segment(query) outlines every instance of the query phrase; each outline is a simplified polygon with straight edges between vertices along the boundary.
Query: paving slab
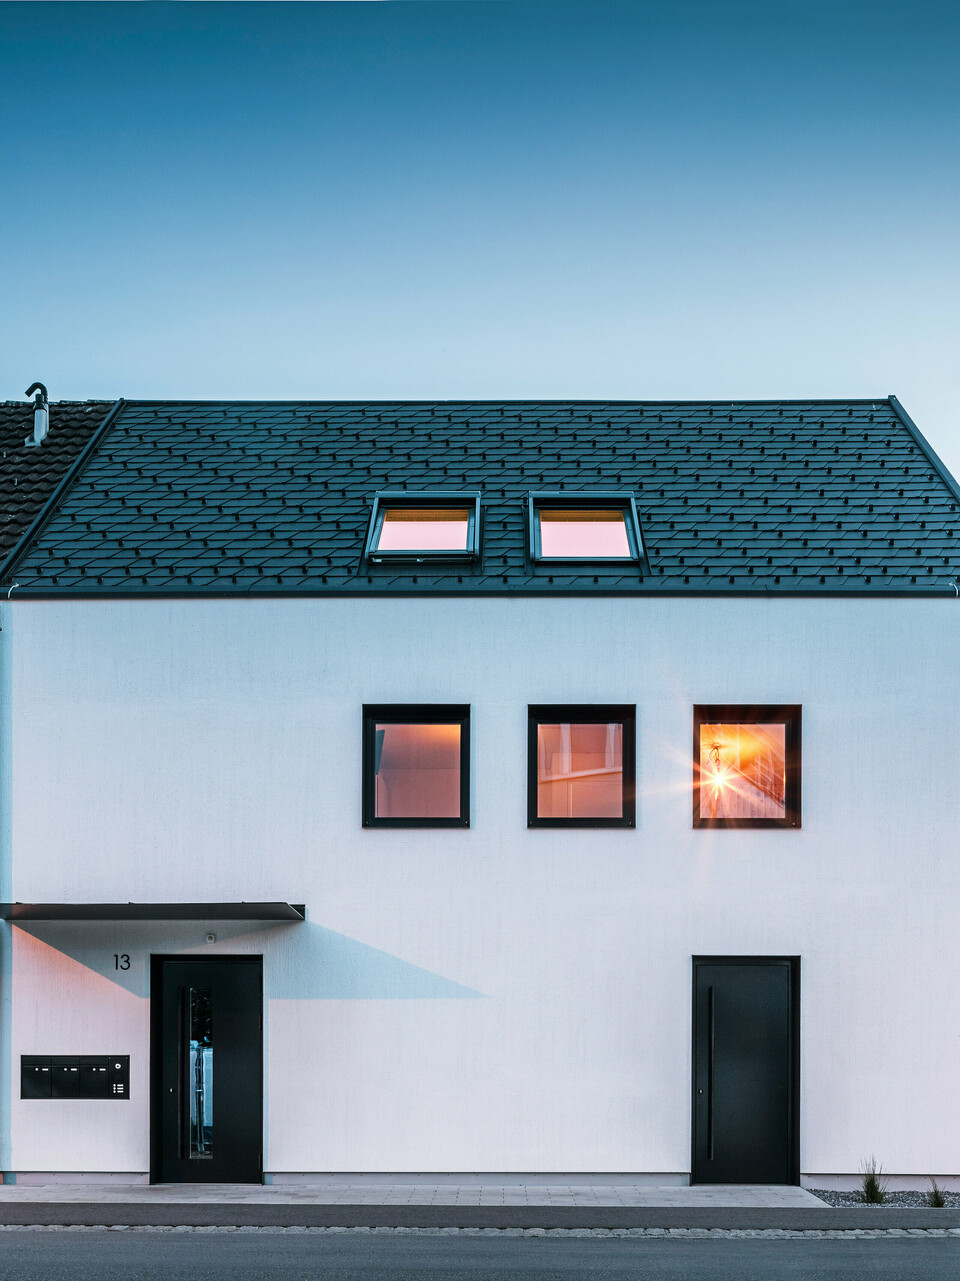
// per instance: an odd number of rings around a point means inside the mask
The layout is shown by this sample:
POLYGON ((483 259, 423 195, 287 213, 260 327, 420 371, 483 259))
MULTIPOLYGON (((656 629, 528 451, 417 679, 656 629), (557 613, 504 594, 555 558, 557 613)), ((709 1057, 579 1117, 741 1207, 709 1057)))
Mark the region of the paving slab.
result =
POLYGON ((126 1204, 265 1205, 445 1205, 468 1206, 505 1205, 536 1205, 648 1207, 698 1207, 823 1208, 825 1203, 806 1190, 797 1186, 739 1185, 656 1186, 626 1183, 530 1184, 494 1181, 456 1185, 448 1183, 375 1183, 362 1179, 354 1181, 259 1185, 228 1184, 58 1183, 42 1185, 0 1185, 0 1206, 26 1203, 120 1205, 126 1204))

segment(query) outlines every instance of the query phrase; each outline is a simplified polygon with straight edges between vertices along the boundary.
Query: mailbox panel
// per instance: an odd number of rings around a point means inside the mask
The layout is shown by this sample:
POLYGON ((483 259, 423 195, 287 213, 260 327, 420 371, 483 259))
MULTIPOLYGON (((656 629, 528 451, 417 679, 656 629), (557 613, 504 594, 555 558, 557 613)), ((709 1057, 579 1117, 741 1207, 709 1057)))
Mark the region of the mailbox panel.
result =
POLYGON ((114 1098, 123 1099, 129 1098, 129 1055, 69 1056, 26 1056, 21 1056, 21 1099, 71 1098, 100 1099, 114 1098))
POLYGON ((117 1055, 107 1059, 108 1069, 109 1096, 115 1098, 129 1098, 129 1056, 117 1055))

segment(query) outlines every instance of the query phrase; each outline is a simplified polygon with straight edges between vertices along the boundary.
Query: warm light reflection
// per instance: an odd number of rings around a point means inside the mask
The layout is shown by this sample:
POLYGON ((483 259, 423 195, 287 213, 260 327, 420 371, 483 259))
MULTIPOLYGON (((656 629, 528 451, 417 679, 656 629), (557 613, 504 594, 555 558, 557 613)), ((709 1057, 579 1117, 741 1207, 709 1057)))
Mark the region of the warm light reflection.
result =
POLYGON ((375 729, 375 815, 379 818, 458 818, 461 812, 460 781, 461 724, 403 724, 377 723, 375 729))
POLYGON ((619 723, 567 723, 563 724, 540 724, 537 728, 538 773, 537 784, 537 816, 541 818, 621 818, 623 814, 623 774, 622 753, 623 725, 619 723))
POLYGON ((395 507, 385 509, 375 551, 465 551, 468 545, 469 513, 468 509, 395 507))
POLYGON ((700 817, 712 819, 783 818, 785 814, 786 770, 786 724, 700 724, 700 817))
POLYGON ((619 508, 595 509, 540 509, 538 513, 540 529, 540 553, 543 557, 628 558, 632 556, 623 510, 619 508))

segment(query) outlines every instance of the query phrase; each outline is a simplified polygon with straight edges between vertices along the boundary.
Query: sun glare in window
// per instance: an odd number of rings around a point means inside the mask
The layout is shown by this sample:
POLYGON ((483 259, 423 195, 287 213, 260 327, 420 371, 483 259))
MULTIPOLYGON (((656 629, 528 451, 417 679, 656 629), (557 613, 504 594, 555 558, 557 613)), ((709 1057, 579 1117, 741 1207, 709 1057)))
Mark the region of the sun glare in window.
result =
POLYGON ((537 725, 537 818, 621 818, 623 811, 623 725, 619 723, 584 723, 546 724, 537 725))
POLYGON ((633 554, 627 532, 624 511, 619 508, 578 509, 568 508, 553 509, 543 508, 538 510, 541 557, 601 559, 606 558, 632 558, 633 554))
POLYGON ((784 819, 786 811, 786 724, 701 723, 700 728, 700 815, 706 819, 784 819))
POLYGON ((375 551, 464 551, 468 549, 469 526, 469 511, 465 508, 440 508, 386 507, 384 511, 375 551))
POLYGON ((379 818, 459 818, 461 811, 461 724, 416 724, 376 723, 375 729, 374 794, 374 817, 379 818))

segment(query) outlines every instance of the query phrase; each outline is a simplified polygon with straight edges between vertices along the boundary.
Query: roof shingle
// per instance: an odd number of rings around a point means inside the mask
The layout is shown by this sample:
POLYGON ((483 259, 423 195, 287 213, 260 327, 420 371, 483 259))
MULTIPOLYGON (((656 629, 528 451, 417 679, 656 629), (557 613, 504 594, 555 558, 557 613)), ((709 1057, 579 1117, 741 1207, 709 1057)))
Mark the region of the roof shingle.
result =
MULTIPOLYGON (((956 538, 960 493, 895 401, 738 402, 127 402, 50 518, 15 566, 20 595, 291 593, 335 594, 572 592, 653 593, 950 592, 960 564, 956 538), (526 552, 525 499, 532 490, 621 490, 637 499, 651 573, 608 566, 535 567, 526 552), (401 488, 482 492, 482 556, 476 566, 362 564, 362 550, 374 492, 401 488)), ((109 406, 88 409, 99 423, 109 406)))
POLYGON ((32 402, 0 402, 0 566, 4 562, 45 504, 111 408, 111 402, 88 401, 84 402, 52 402, 49 407, 49 433, 39 448, 26 446, 24 442, 33 433, 34 407, 32 402))

